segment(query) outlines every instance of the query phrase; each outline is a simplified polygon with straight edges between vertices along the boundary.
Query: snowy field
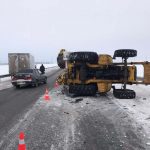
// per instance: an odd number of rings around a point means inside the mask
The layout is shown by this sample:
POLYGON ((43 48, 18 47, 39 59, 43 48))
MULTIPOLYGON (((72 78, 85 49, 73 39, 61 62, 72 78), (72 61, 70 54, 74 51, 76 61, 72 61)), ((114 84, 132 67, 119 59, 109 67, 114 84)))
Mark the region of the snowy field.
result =
POLYGON ((8 74, 9 71, 7 70, 9 70, 8 65, 0 65, 0 75, 8 74))
MULTIPOLYGON (((7 65, 0 65, 0 75, 10 74, 9 73, 9 66, 7 65)), ((45 68, 53 67, 57 66, 57 64, 44 64, 45 68)), ((36 67, 37 65, 37 69, 39 69, 41 65, 42 64, 37 64, 36 67)))

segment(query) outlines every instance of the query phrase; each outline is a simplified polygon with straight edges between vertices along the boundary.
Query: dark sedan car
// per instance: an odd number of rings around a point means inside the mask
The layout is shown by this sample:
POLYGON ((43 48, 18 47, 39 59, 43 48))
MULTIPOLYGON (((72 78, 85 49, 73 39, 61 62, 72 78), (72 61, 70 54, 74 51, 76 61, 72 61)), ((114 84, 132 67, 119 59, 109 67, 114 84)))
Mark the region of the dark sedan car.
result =
POLYGON ((20 71, 19 72, 12 76, 12 82, 11 80, 13 87, 14 85, 17 89, 18 88, 25 86, 29 86, 28 85, 36 87, 40 84, 42 83, 45 84, 47 83, 47 77, 45 75, 41 75, 38 69, 28 69, 20 71))

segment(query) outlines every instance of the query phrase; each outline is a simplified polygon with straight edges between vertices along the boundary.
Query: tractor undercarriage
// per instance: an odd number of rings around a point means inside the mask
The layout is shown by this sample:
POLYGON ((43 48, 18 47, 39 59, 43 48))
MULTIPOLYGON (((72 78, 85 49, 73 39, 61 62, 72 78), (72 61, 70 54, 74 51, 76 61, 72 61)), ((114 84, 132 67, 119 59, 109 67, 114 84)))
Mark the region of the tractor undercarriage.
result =
MULTIPOLYGON (((127 49, 129 50, 123 49, 121 50, 116 50, 113 58, 120 57, 122 58, 123 62, 119 63, 113 63, 113 60, 111 56, 107 55, 99 55, 98 57, 97 53, 93 52, 76 52, 70 53, 69 58, 66 62, 67 62, 67 66, 66 71, 62 77, 63 78, 63 82, 64 84, 69 86, 69 93, 75 94, 77 96, 92 96, 96 94, 97 93, 106 93, 112 89, 113 89, 113 93, 116 98, 123 99, 129 99, 134 98, 136 97, 136 93, 132 90, 127 89, 127 84, 131 84, 129 85, 136 84, 150 84, 150 63, 148 62, 134 62, 128 63, 127 60, 130 57, 134 57, 138 54, 136 50, 127 49), (135 65, 143 65, 144 69, 144 80, 142 81, 137 81, 137 70, 135 65), (115 84, 122 84, 122 88, 120 89, 115 89, 115 84)), ((57 81, 61 84, 62 80, 57 81)))

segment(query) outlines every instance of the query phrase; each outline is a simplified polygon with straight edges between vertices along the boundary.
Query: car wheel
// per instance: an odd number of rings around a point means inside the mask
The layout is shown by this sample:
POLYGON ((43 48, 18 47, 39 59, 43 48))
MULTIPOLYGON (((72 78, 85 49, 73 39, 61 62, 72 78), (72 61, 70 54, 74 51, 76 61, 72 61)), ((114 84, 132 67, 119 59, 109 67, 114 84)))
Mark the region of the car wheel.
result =
POLYGON ((17 90, 18 89, 20 88, 20 85, 17 85, 15 86, 17 90))
POLYGON ((44 79, 43 83, 46 84, 47 84, 47 79, 44 79))

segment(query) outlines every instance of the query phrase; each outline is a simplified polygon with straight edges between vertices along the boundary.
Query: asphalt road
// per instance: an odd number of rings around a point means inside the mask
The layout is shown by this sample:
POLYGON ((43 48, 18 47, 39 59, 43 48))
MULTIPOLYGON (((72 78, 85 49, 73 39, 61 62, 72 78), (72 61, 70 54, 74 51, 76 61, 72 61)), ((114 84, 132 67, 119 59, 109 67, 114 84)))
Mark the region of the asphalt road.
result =
POLYGON ((18 89, 12 88, 7 89, 3 90, 0 91, 0 135, 7 133, 7 132, 13 123, 14 122, 17 120, 24 111, 33 105, 37 101, 40 96, 44 94, 46 88, 47 86, 49 90, 53 88, 54 83, 56 79, 56 78, 60 72, 60 70, 58 69, 54 69, 56 70, 52 70, 49 74, 48 72, 48 77, 47 84, 45 85, 40 85, 40 86, 36 88, 32 87, 27 87, 18 89))
POLYGON ((43 95, 46 87, 47 86, 43 85, 37 88, 26 88, 18 90, 11 88, 6 90, 0 91, 0 150, 16 150, 18 145, 18 135, 21 130, 25 133, 25 141, 27 149, 34 150, 103 150, 149 150, 149 147, 146 146, 146 141, 142 127, 138 125, 130 118, 125 109, 123 110, 121 109, 113 102, 114 98, 111 92, 107 96, 85 97, 81 97, 80 101, 76 102, 76 98, 71 98, 61 93, 62 87, 55 89, 53 87, 56 77, 60 73, 59 69, 58 71, 51 74, 48 79, 48 85, 50 90, 49 94, 52 100, 48 101, 43 100, 43 95))

